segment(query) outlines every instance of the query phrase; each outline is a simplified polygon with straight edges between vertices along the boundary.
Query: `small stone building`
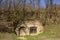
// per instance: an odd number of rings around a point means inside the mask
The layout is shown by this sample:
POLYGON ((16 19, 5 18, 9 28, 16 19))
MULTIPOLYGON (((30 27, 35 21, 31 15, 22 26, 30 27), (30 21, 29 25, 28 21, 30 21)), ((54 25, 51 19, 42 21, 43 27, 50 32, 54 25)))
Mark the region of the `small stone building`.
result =
POLYGON ((31 35, 36 35, 42 33, 43 33, 43 27, 41 23, 39 21, 35 20, 31 20, 27 21, 23 21, 25 22, 20 25, 17 26, 20 26, 16 29, 17 30, 18 30, 18 28, 19 28, 19 33, 18 35, 18 31, 17 31, 16 31, 18 36, 20 34, 20 36, 31 35))

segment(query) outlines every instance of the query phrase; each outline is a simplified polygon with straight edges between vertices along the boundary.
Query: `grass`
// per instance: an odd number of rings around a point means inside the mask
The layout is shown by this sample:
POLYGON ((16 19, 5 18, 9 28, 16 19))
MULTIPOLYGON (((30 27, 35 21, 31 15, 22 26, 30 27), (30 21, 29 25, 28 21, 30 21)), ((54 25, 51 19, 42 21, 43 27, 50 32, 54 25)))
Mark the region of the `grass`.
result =
MULTIPOLYGON (((60 25, 47 25, 44 27, 45 29, 44 33, 34 36, 28 35, 24 36, 28 39, 26 40, 52 40, 57 39, 55 40, 59 39, 60 40, 60 25)), ((13 33, 1 33, 0 31, 0 40, 18 40, 17 36, 13 33)))
MULTIPOLYGON (((41 34, 34 36, 29 36, 31 35, 26 36, 28 40, 42 40, 44 38, 48 37, 48 34, 41 34)), ((50 33, 49 36, 51 36, 50 33)))

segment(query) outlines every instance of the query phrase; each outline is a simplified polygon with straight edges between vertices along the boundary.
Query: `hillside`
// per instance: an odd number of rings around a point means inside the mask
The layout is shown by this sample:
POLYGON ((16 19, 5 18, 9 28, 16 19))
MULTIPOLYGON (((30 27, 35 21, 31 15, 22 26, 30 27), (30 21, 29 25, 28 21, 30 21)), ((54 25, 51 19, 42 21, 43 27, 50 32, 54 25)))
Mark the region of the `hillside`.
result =
MULTIPOLYGON (((45 28, 45 32, 42 34, 41 34, 34 36, 29 36, 31 35, 24 36, 28 39, 26 40, 60 40, 60 25, 46 25, 45 28)), ((0 40, 19 40, 15 34, 11 33, 1 33, 0 31, 0 40), (10 36, 5 36, 8 35, 10 36)))

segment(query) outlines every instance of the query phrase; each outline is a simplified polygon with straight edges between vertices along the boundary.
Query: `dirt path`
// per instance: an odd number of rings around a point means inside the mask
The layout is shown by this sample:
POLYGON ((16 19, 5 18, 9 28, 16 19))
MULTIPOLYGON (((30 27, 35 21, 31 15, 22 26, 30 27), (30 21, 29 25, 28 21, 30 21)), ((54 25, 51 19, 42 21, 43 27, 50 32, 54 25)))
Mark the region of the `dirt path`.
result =
POLYGON ((46 39, 42 39, 45 40, 60 40, 60 38, 48 38, 46 39))

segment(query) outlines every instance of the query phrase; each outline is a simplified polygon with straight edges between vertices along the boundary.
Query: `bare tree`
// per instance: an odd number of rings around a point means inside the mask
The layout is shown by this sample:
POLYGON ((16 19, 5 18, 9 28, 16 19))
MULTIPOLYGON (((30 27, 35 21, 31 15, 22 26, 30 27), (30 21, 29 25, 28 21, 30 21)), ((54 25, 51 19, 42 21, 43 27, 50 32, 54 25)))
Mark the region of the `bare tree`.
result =
POLYGON ((46 9, 44 10, 46 10, 44 16, 45 16, 44 19, 43 26, 45 26, 47 21, 47 17, 49 17, 48 14, 49 14, 49 10, 50 0, 45 0, 46 5, 46 9))
POLYGON ((1 4, 3 0, 0 0, 0 11, 2 7, 2 4, 1 4))
POLYGON ((53 11, 52 13, 53 9, 53 0, 50 0, 50 18, 52 18, 52 17, 53 11))
POLYGON ((39 10, 40 7, 40 0, 37 0, 37 4, 39 10))
POLYGON ((30 0, 30 7, 32 11, 33 8, 33 0, 30 0))

